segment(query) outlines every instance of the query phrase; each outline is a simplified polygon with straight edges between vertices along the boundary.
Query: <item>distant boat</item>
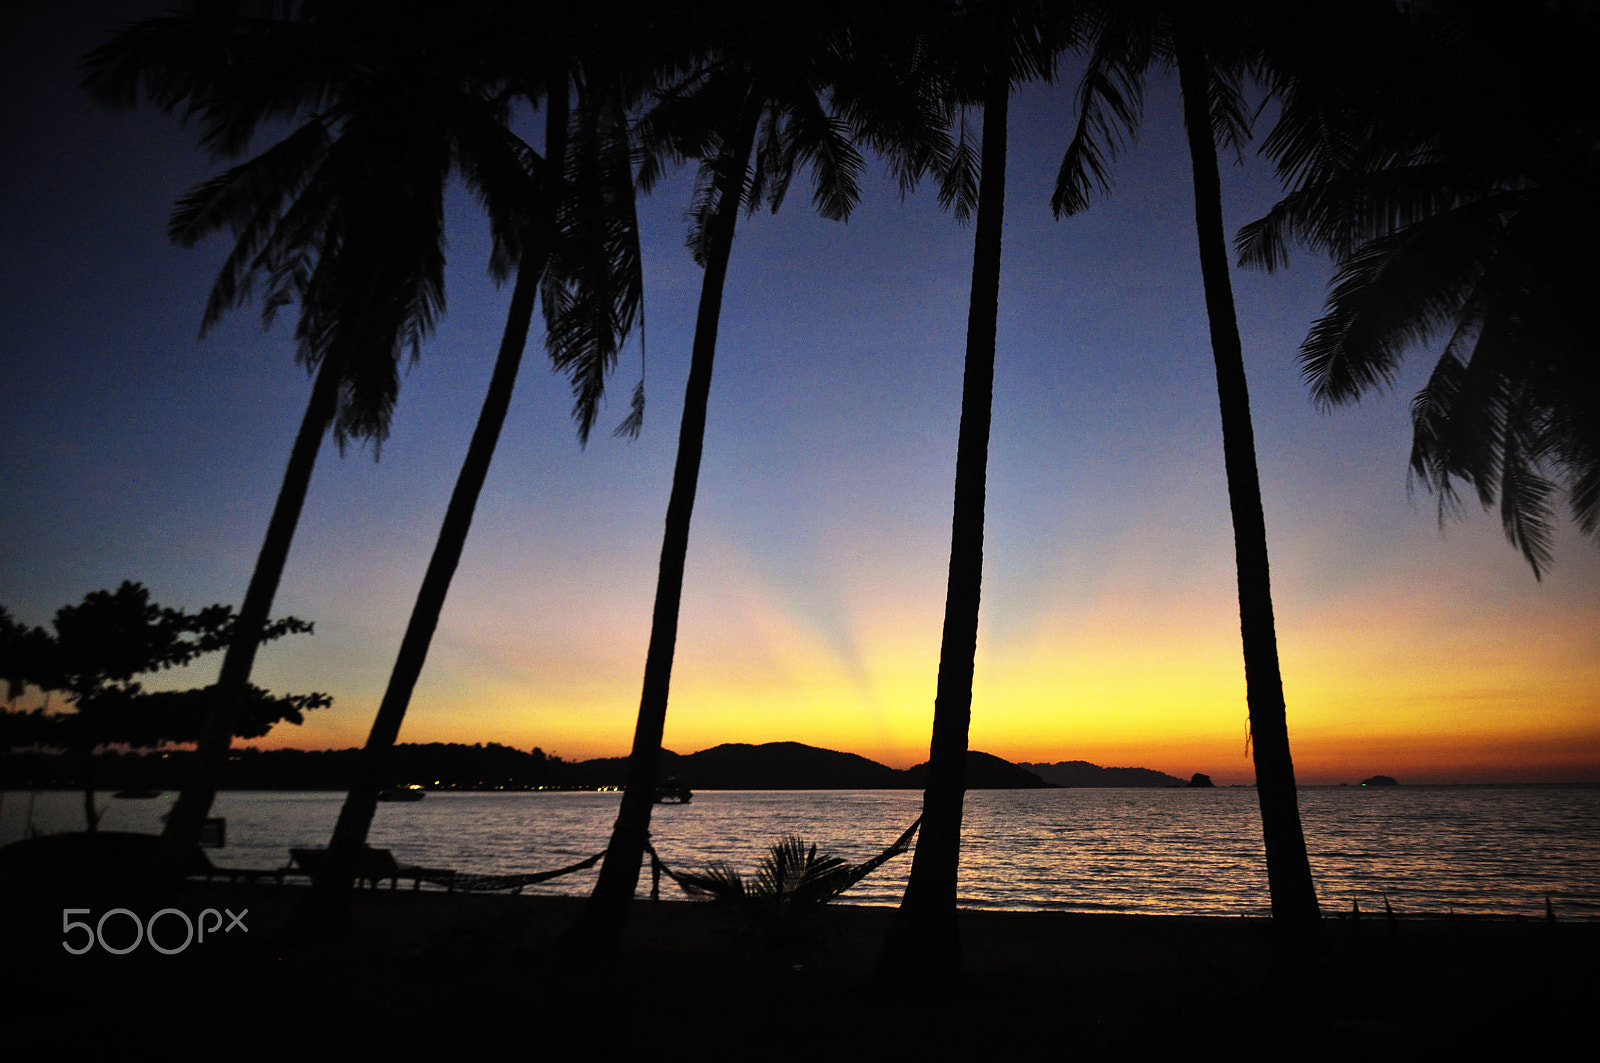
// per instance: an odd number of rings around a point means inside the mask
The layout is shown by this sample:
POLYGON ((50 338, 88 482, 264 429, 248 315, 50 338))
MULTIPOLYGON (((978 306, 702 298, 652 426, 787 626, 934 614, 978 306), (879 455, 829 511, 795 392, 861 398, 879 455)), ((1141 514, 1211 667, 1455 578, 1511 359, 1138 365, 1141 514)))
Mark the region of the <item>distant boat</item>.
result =
POLYGON ((654 803, 676 803, 685 804, 690 802, 693 794, 689 788, 673 779, 669 779, 664 783, 656 787, 654 791, 654 803))
POLYGON ((411 784, 404 787, 387 788, 380 791, 377 800, 391 802, 413 802, 422 800, 426 795, 425 789, 420 784, 411 784))
POLYGON ((114 793, 114 798, 121 799, 151 799, 161 797, 165 791, 150 789, 124 789, 114 793))

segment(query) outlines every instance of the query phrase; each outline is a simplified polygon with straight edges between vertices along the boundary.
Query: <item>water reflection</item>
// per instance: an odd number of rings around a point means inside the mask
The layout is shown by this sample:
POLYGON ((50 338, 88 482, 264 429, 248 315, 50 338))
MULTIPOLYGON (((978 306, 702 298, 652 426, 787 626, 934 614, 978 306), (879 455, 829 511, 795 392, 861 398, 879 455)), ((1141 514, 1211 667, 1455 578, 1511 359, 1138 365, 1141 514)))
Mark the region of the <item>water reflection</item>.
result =
MULTIPOLYGON (((1255 792, 1244 789, 976 791, 968 795, 963 834, 961 903, 975 907, 1161 914, 1266 915, 1268 894, 1255 792)), ((1381 910, 1386 896, 1397 911, 1539 915, 1548 894, 1563 918, 1600 919, 1600 787, 1403 787, 1302 789, 1302 815, 1320 897, 1326 911, 1381 910)), ((620 799, 616 793, 435 793, 419 803, 380 805, 370 844, 392 849, 402 861, 484 874, 514 874, 570 864, 604 848, 620 799)), ((652 829, 655 847, 670 864, 694 870, 723 859, 741 870, 752 870, 772 840, 792 832, 849 861, 865 860, 883 849, 918 815, 921 794, 907 791, 713 792, 699 792, 688 806, 657 806, 652 829)), ((290 848, 326 844, 344 796, 336 793, 234 793, 220 794, 215 813, 228 819, 228 847, 212 854, 218 865, 279 866, 290 848)), ((23 836, 29 821, 40 831, 81 830, 80 794, 7 792, 0 804, 0 843, 23 836)), ((143 801, 112 800, 106 793, 104 830, 156 830, 173 797, 143 801)), ((911 860, 894 860, 850 893, 853 904, 897 904, 911 860)), ((581 894, 593 887, 591 871, 533 888, 543 892, 581 894)))

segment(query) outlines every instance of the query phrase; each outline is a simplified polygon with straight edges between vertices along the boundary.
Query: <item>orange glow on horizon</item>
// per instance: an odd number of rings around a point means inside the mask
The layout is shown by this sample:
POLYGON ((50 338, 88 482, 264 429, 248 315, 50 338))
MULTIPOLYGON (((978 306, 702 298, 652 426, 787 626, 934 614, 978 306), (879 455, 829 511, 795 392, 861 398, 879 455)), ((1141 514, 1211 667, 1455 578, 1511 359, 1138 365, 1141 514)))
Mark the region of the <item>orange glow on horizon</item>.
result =
MULTIPOLYGON (((1600 781, 1600 638, 1582 594, 1527 596, 1492 615, 1451 611, 1450 598, 1422 600, 1405 581, 1376 577, 1319 588, 1291 571, 1278 607, 1279 646, 1297 778, 1307 785, 1354 783, 1378 773, 1409 781, 1600 781)), ((1019 763, 1083 760, 1106 767, 1146 767, 1184 778, 1201 771, 1223 786, 1254 782, 1232 572, 1223 561, 1188 562, 1176 575, 1146 568, 1137 551, 1108 558, 1091 594, 1041 581, 1032 610, 987 616, 980 632, 969 746, 1019 763)), ((798 741, 903 768, 927 760, 939 651, 938 587, 881 586, 862 575, 860 595, 822 589, 827 609, 799 600, 731 543, 714 540, 685 594, 664 745, 683 754, 730 742, 798 741)), ((522 607, 479 611, 441 629, 400 738, 404 742, 495 742, 576 759, 625 755, 632 742, 648 621, 647 610, 616 588, 599 588, 594 622, 567 622, 560 583, 536 573, 510 589, 531 597, 522 607)), ((264 747, 343 748, 363 743, 381 687, 366 673, 363 691, 253 744, 264 747)), ((280 689, 315 689, 316 682, 282 674, 271 681, 280 689)))

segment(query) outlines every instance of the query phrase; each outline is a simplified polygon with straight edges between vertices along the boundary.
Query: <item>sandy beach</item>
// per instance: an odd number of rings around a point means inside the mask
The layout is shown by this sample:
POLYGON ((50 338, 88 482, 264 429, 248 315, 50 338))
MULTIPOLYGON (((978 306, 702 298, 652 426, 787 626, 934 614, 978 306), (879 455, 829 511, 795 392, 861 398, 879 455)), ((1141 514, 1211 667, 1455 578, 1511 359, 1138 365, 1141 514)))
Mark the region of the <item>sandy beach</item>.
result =
POLYGON ((152 1047, 178 1058, 403 1058, 514 1052, 528 1057, 673 1058, 733 1054, 747 1059, 946 1057, 949 1053, 1065 1058, 1326 1058, 1422 1051, 1476 1058, 1504 1043, 1532 1056, 1585 1033, 1600 980, 1600 924, 1455 918, 1326 918, 1326 957, 1314 971, 1292 979, 1274 971, 1268 920, 962 911, 963 972, 958 980, 932 987, 882 984, 873 967, 893 910, 833 904, 780 940, 714 905, 684 901, 636 902, 619 956, 573 968, 556 959, 555 942, 583 902, 570 898, 362 890, 351 941, 288 942, 283 932, 304 888, 191 884, 163 897, 98 894, 73 900, 92 919, 111 909, 240 912, 243 925, 169 957, 144 945, 118 957, 97 948, 69 955, 60 897, 11 895, 6 908, 4 962, 7 1042, 102 1058, 152 1047))

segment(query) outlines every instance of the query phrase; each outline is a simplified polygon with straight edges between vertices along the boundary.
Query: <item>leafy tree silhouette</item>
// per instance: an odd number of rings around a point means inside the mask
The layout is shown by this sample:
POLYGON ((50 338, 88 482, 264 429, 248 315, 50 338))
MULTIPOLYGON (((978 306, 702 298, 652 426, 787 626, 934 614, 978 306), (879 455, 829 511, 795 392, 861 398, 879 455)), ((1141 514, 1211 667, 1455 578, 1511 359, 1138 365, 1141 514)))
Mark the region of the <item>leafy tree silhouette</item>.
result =
MULTIPOLYGON (((0 677, 13 704, 30 686, 46 694, 47 709, 34 711, 24 742, 68 749, 82 764, 86 829, 94 833, 100 819, 94 804, 93 751, 111 743, 146 748, 195 741, 213 686, 175 691, 145 691, 141 678, 186 665, 229 644, 237 620, 230 606, 212 605, 194 613, 155 605, 144 585, 125 581, 116 591, 90 592, 80 604, 61 607, 53 619, 54 632, 21 624, 0 607, 0 677), (48 697, 58 692, 73 712, 49 713, 48 697)), ((279 722, 302 723, 304 711, 328 706, 332 700, 323 694, 273 695, 254 685, 247 687, 235 729, 237 737, 261 737, 279 722)), ((290 616, 266 623, 260 640, 271 641, 288 634, 312 633, 313 625, 290 616)))

